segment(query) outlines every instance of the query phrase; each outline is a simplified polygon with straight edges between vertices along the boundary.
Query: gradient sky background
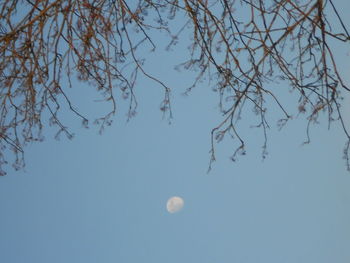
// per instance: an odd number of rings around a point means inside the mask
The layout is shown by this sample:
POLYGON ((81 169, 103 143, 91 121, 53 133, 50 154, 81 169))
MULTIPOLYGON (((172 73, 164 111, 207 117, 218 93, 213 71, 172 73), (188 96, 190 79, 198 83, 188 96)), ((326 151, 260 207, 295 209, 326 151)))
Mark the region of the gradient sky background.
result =
MULTIPOLYGON (((64 138, 57 142, 53 138, 53 133, 49 130, 43 143, 30 145, 26 150, 26 172, 9 172, 8 176, 0 178, 0 262, 13 263, 77 263, 115 262, 132 263, 146 262, 161 263, 189 262, 296 263, 350 263, 350 173, 346 171, 342 153, 345 140, 339 125, 332 126, 330 132, 324 123, 312 129, 312 144, 300 146, 305 139, 305 122, 294 120, 279 132, 273 122, 269 135, 268 159, 261 161, 261 147, 260 132, 254 129, 243 130, 248 140, 247 155, 234 164, 229 159, 232 148, 229 140, 224 140, 218 147, 218 160, 207 175, 210 145, 210 130, 218 123, 217 96, 206 84, 201 84, 188 98, 180 95, 188 85, 191 74, 179 73, 173 70, 172 66, 183 58, 180 52, 167 53, 160 49, 149 68, 155 75, 163 77, 173 89, 173 104, 174 118, 170 125, 162 117, 159 107, 162 96, 161 89, 150 80, 142 80, 137 91, 139 102, 138 115, 127 124, 124 107, 112 126, 99 137, 96 127, 86 130, 80 127, 76 119, 66 116, 77 136, 71 141, 64 138), (173 215, 166 212, 166 200, 175 194, 185 199, 185 208, 180 212, 173 215)), ((84 95, 84 100, 79 99, 79 109, 90 114, 98 112, 106 106, 86 102, 94 100, 92 89, 81 85, 72 94, 78 96, 84 95)), ((343 57, 340 68, 349 84, 349 56, 344 56, 349 50, 339 50, 343 57)), ((342 11, 350 9, 349 2, 343 1, 342 11)))

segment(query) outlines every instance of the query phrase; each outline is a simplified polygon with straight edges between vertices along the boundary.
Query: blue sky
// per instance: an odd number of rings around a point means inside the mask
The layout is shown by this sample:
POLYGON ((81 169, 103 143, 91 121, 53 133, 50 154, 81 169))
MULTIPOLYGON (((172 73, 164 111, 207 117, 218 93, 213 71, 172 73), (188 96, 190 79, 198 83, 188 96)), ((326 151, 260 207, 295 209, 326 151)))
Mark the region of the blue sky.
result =
MULTIPOLYGON (((180 262, 305 263, 345 263, 350 261, 350 190, 350 174, 346 170, 342 154, 345 141, 340 128, 336 124, 329 131, 326 124, 321 124, 312 129, 312 144, 301 146, 305 138, 305 122, 296 119, 279 132, 273 123, 269 134, 268 159, 261 161, 261 140, 255 129, 241 130, 249 137, 247 155, 232 163, 229 159, 232 149, 230 140, 224 140, 218 147, 218 159, 214 164, 211 173, 207 173, 210 145, 210 132, 220 118, 217 108, 217 97, 205 84, 201 84, 189 97, 181 96, 191 75, 173 71, 171 61, 177 59, 178 53, 158 52, 156 62, 148 69, 165 78, 173 89, 173 104, 174 118, 170 125, 162 117, 159 107, 162 96, 161 89, 150 80, 142 80, 137 89, 139 100, 138 115, 126 123, 125 108, 116 116, 114 124, 100 136, 96 128, 82 129, 74 119, 66 117, 77 137, 70 141, 63 137, 60 141, 53 140, 50 130, 43 143, 30 145, 26 150, 26 171, 16 172, 10 171, 8 176, 0 178, 0 262, 12 263, 111 262, 135 263, 140 262, 180 262), (175 214, 166 213, 166 200, 174 194, 185 199, 185 209, 175 214)), ((81 103, 78 108, 90 114, 101 109, 98 104, 81 103)), ((339 62, 349 84, 349 57, 345 57, 339 62)), ((84 94, 86 101, 93 100, 93 95, 86 91, 87 87, 80 86, 75 89, 77 94, 84 94)))

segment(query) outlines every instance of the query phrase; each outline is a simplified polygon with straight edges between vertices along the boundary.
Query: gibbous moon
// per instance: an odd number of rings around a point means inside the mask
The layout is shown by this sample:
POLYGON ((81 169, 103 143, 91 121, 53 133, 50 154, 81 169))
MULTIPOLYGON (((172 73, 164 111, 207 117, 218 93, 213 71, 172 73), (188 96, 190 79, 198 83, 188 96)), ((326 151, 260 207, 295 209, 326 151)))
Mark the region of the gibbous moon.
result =
POLYGON ((172 197, 167 201, 166 209, 167 208, 168 213, 175 213, 179 211, 183 208, 184 204, 184 200, 180 197, 176 196, 172 197))

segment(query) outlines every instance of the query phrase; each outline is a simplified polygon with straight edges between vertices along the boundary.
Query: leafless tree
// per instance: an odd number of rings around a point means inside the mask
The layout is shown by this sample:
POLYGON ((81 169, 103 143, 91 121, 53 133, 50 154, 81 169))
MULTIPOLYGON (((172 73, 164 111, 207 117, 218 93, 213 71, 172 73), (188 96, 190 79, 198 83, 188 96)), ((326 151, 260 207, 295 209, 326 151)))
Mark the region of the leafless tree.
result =
POLYGON ((342 125, 347 142, 343 153, 349 169, 349 134, 345 126, 340 109, 342 94, 349 91, 338 70, 332 43, 349 44, 350 36, 334 2, 330 0, 139 0, 2 0, 0 7, 0 174, 4 176, 9 152, 14 152, 13 166, 18 170, 24 166, 23 148, 28 143, 42 140, 46 122, 57 127, 57 136, 62 133, 73 137, 60 116, 62 109, 67 108, 88 126, 88 119, 76 109, 67 91, 72 85, 72 80, 76 79, 89 84, 111 105, 110 112, 96 121, 101 128, 110 125, 120 99, 128 99, 130 118, 135 114, 137 103, 134 91, 139 76, 143 75, 157 83, 164 90, 164 98, 160 108, 171 117, 170 88, 160 79, 156 78, 146 71, 142 54, 137 53, 140 48, 147 47, 157 52, 157 39, 150 37, 154 31, 163 31, 169 36, 169 49, 190 34, 189 59, 177 67, 188 70, 197 69, 197 74, 191 86, 186 90, 187 94, 204 78, 208 78, 219 95, 219 102, 223 117, 212 131, 211 140, 211 162, 215 160, 215 145, 227 134, 231 135, 238 144, 233 153, 232 158, 245 153, 245 142, 238 129, 242 114, 252 107, 264 136, 263 158, 266 154, 267 130, 266 110, 274 106, 269 101, 273 101, 283 116, 277 123, 282 127, 292 117, 277 94, 269 85, 279 80, 287 84, 299 98, 295 101, 296 111, 307 115, 307 136, 309 141, 309 126, 317 121, 321 113, 328 115, 328 122, 337 121, 342 125), (175 33, 171 23, 182 24, 175 33), (49 123, 44 117, 49 115, 49 123))

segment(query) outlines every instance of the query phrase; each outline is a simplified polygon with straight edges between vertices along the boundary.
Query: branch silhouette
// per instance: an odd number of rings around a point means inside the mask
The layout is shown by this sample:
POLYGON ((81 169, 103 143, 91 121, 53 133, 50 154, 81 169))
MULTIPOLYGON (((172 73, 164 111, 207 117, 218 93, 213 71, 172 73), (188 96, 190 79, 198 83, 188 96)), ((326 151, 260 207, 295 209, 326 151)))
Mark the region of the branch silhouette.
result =
POLYGON ((15 169, 24 168, 24 148, 29 143, 43 140, 46 124, 57 127, 56 137, 63 133, 69 138, 74 137, 60 115, 63 109, 68 109, 88 127, 90 120, 77 110, 67 90, 73 88, 72 81, 76 79, 92 86, 105 102, 110 104, 110 111, 95 121, 101 131, 111 124, 121 99, 127 100, 129 104, 128 119, 136 115, 137 101, 134 91, 139 75, 149 78, 163 90, 164 96, 160 109, 171 118, 170 89, 163 79, 155 78, 144 66, 144 57, 137 51, 144 47, 155 50, 159 45, 151 33, 159 31, 166 32, 169 39, 168 50, 183 38, 190 42, 188 60, 177 66, 178 69, 197 70, 193 83, 185 90, 186 95, 202 80, 209 79, 218 93, 222 118, 212 130, 210 167, 216 156, 216 144, 229 134, 237 144, 232 156, 232 161, 245 152, 245 138, 239 131, 239 124, 243 113, 252 108, 258 120, 258 126, 264 133, 263 158, 267 153, 267 132, 269 125, 266 119, 267 109, 277 106, 283 116, 278 122, 280 129, 293 117, 270 84, 280 81, 286 83, 299 98, 295 102, 297 113, 307 115, 306 142, 310 142, 310 126, 318 121, 321 113, 328 115, 328 122, 338 121, 342 126, 347 142, 344 149, 344 157, 350 170, 349 153, 350 137, 345 125, 340 106, 343 94, 350 91, 337 68, 338 63, 334 54, 334 42, 348 45, 350 38, 347 28, 333 1, 329 0, 278 1, 246 0, 140 0, 136 1, 116 0, 3 0, 0 4, 0 174, 6 174, 5 167, 10 159, 15 169), (173 23, 182 24, 176 33, 169 24, 173 23), (189 41, 184 33, 191 34, 189 41))

